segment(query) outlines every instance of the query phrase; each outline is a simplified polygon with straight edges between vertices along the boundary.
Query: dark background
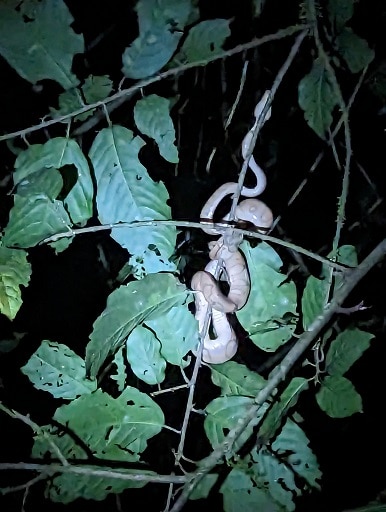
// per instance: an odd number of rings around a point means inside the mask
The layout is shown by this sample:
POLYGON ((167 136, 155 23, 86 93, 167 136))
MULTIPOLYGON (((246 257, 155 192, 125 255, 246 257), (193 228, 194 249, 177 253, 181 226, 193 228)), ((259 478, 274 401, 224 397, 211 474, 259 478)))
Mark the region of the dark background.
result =
MULTIPOLYGON (((156 147, 150 142, 140 156, 153 178, 164 181, 170 193, 173 219, 197 220, 202 206, 211 193, 222 183, 236 180, 240 165, 239 145, 250 125, 252 109, 263 91, 271 86, 293 43, 293 38, 286 38, 185 73, 146 88, 145 93, 172 96, 178 91, 179 99, 172 112, 177 130, 180 161, 176 177, 174 167, 159 157, 156 147), (249 59, 247 79, 241 101, 229 130, 224 134, 223 121, 237 95, 244 59, 249 59), (205 169, 212 148, 217 149, 208 175, 205 169)), ((82 356, 95 320, 105 307, 107 296, 117 284, 115 277, 128 256, 106 232, 77 236, 67 251, 57 255, 48 247, 36 247, 28 251, 33 273, 30 284, 23 292, 23 305, 14 322, 0 316, 0 339, 11 339, 21 333, 21 340, 15 351, 0 355, 1 399, 7 406, 27 415, 40 425, 48 423, 60 402, 35 389, 20 370, 44 338, 64 343, 82 356), (106 257, 107 265, 101 265, 101 253, 106 257)), ((375 335, 370 348, 348 373, 363 401, 363 413, 339 420, 329 418, 316 406, 312 384, 310 393, 303 393, 297 409, 304 419, 303 427, 323 471, 322 491, 300 499, 295 510, 338 511, 366 504, 386 488, 384 464, 386 450, 383 405, 385 394, 385 320, 384 295, 385 269, 382 263, 367 275, 350 297, 350 306, 362 300, 369 309, 339 320, 341 328, 354 323, 375 335)), ((281 219, 279 227, 272 234, 324 255, 328 253, 335 230, 336 206, 341 190, 342 176, 329 151, 315 172, 310 174, 309 169, 324 144, 307 125, 297 102, 297 84, 308 71, 316 54, 311 37, 304 41, 297 57, 275 97, 271 121, 263 128, 254 155, 266 171, 269 184, 262 198, 281 219), (309 178, 300 198, 288 207, 290 197, 304 178, 309 178)), ((384 100, 374 92, 374 84, 380 80, 380 70, 385 61, 385 26, 386 8, 383 2, 359 0, 351 25, 357 34, 366 39, 376 55, 350 113, 353 158, 346 221, 340 244, 355 244, 361 261, 386 234, 383 205, 368 213, 376 200, 384 197, 385 127, 384 100), (371 186, 360 171, 358 164, 367 172, 371 186)), ((122 76, 122 53, 138 33, 132 2, 114 0, 99 2, 66 0, 74 19, 73 29, 85 36, 86 52, 74 59, 74 70, 81 80, 92 74, 108 74, 117 88, 122 76)), ((0 132, 5 133, 37 124, 51 106, 56 107, 60 86, 45 80, 36 87, 23 80, 0 56, 0 132)), ((199 2, 201 19, 221 17, 233 19, 226 49, 298 22, 299 2, 268 0, 260 20, 252 18, 250 1, 199 2)), ((45 501, 42 483, 30 489, 24 510, 59 511, 120 510, 139 507, 158 511, 164 508, 167 486, 148 485, 142 490, 125 491, 119 498, 111 495, 103 504, 78 500, 66 507, 45 501)), ((32 443, 32 431, 25 425, 2 414, 0 425, 0 456, 2 461, 28 461, 32 443)), ((150 441, 144 458, 155 470, 166 474, 173 470, 172 446, 176 446, 176 435, 164 432, 150 441)), ((15 157, 5 143, 0 143, 0 226, 4 229, 12 203, 12 182, 10 178, 15 157)), ((179 249, 188 262, 181 278, 188 283, 193 272, 202 266, 207 239, 201 232, 191 231, 189 241, 179 249)), ((253 347, 239 327, 242 342, 236 360, 263 374, 270 367, 269 356, 253 347)), ((203 433, 201 417, 193 415, 188 433, 187 456, 196 460, 208 454, 210 447, 203 433)), ((164 411, 167 424, 180 428, 186 401, 186 392, 157 398, 164 411)), ((196 408, 202 408, 217 394, 204 367, 198 380, 196 408)), ((284 264, 301 291, 306 277, 288 251, 276 245, 284 264)), ((112 121, 133 128, 132 111, 137 95, 111 114, 112 121)), ((338 76, 345 99, 349 98, 360 77, 340 68, 338 76)), ((27 136, 30 143, 42 143, 49 137, 64 135, 66 129, 60 124, 27 136)), ((215 496, 211 500, 187 503, 186 510, 221 510, 221 499, 215 496)), ((1 497, 5 510, 22 510, 22 492, 1 497)), ((0 474, 2 487, 27 481, 32 475, 0 474)), ((102 122, 83 136, 81 142, 85 155, 97 131, 106 125, 102 122)), ((181 383, 180 373, 171 368, 164 385, 170 386, 181 383)), ((337 150, 342 162, 345 154, 343 134, 336 138, 337 150)), ((304 259, 309 271, 317 276, 320 269, 314 262, 304 259)), ((312 373, 299 366, 295 372, 312 378, 312 373)), ((146 385, 136 382, 140 389, 147 391, 146 385)))

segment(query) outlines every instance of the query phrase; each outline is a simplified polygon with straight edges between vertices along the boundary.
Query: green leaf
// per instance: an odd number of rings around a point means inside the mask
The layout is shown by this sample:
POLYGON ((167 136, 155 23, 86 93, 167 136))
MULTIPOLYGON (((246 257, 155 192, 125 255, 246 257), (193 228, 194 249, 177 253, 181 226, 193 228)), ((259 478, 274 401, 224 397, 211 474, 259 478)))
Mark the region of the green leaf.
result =
POLYGON ((127 77, 137 79, 143 78, 152 75, 161 69, 170 59, 174 53, 177 47, 182 34, 182 31, 189 17, 192 8, 190 0, 139 0, 135 8, 137 12, 139 28, 139 35, 128 48, 125 49, 123 56, 123 72, 127 77))
MULTIPOLYGON (((110 93, 112 89, 112 82, 107 75, 99 76, 90 75, 86 79, 84 83, 80 88, 83 93, 83 97, 78 87, 75 87, 68 90, 59 95, 59 109, 55 109, 50 106, 50 111, 53 118, 68 114, 85 106, 84 97, 86 101, 86 105, 98 102, 105 99, 110 93)), ((75 121, 82 121, 88 118, 94 113, 95 109, 91 109, 72 118, 75 121)))
POLYGON ((328 376, 323 380, 322 385, 316 395, 316 399, 319 406, 326 414, 333 418, 342 418, 350 416, 358 412, 363 412, 361 396, 356 391, 351 381, 344 377, 339 375, 337 376, 328 376))
POLYGON ((50 392, 53 397, 71 400, 81 395, 88 394, 96 389, 96 382, 85 379, 85 367, 84 360, 66 346, 52 341, 44 340, 36 351, 21 370, 29 379, 36 389, 50 392))
POLYGON ((245 512, 255 512, 259 511, 274 512, 282 512, 282 509, 274 503, 264 488, 258 488, 247 474, 240 469, 234 468, 229 474, 221 487, 220 491, 223 496, 223 506, 224 512, 238 512, 242 509, 245 512))
POLYGON ((370 346, 370 340, 375 337, 373 334, 354 328, 352 329, 347 329, 339 334, 331 344, 327 353, 326 360, 326 371, 332 376, 344 375, 351 367, 362 355, 370 346))
MULTIPOLYGON (((49 479, 46 486, 46 494, 53 502, 69 503, 78 498, 102 501, 109 493, 119 493, 128 488, 144 487, 145 482, 117 478, 113 477, 71 473, 59 473, 49 479)), ((69 461, 74 460, 87 460, 88 454, 85 449, 75 442, 74 437, 54 426, 45 426, 40 428, 38 433, 34 438, 31 457, 35 459, 53 460, 58 461, 58 451, 69 461)), ((149 474, 153 473, 144 468, 138 462, 138 469, 131 469, 121 468, 117 471, 122 474, 136 474, 141 473, 149 474)), ((116 470, 105 465, 101 466, 95 465, 89 466, 82 464, 83 469, 90 466, 90 470, 99 470, 106 471, 113 475, 116 470)), ((127 454, 127 460, 134 463, 138 461, 139 454, 127 454)), ((98 413, 98 420, 102 419, 98 413)))
POLYGON ((71 231, 71 221, 61 201, 54 201, 44 194, 37 194, 27 197, 23 197, 16 195, 14 199, 14 205, 10 212, 9 221, 3 239, 3 243, 8 246, 21 247, 26 248, 34 246, 47 237, 57 233, 63 233, 71 231))
MULTIPOLYGON (((116 125, 110 128, 103 129, 96 137, 90 151, 90 158, 94 168, 97 187, 97 199, 98 217, 102 224, 106 224, 153 219, 171 219, 170 207, 166 204, 169 198, 166 188, 163 183, 156 183, 151 179, 143 165, 139 162, 138 153, 144 143, 140 137, 134 137, 131 131, 121 126, 116 125)), ((175 266, 170 263, 169 259, 174 252, 176 237, 176 228, 172 226, 151 226, 135 228, 113 228, 111 235, 120 245, 128 250, 134 256, 129 263, 133 265, 137 263, 146 265, 146 255, 148 251, 157 257, 159 265, 157 271, 164 270, 174 270, 175 266)), ((154 267, 145 270, 150 272, 154 267)))
POLYGON ((303 292, 302 301, 303 325, 304 330, 307 330, 317 317, 322 314, 327 303, 327 295, 329 287, 327 279, 319 279, 311 275, 307 280, 305 288, 303 292))
POLYGON ((114 357, 113 362, 116 366, 117 370, 116 374, 110 376, 111 379, 117 382, 118 391, 122 392, 124 390, 126 381, 126 377, 125 362, 123 354, 123 347, 121 347, 116 353, 114 357))
POLYGON ((287 415, 289 410, 297 403, 300 393, 307 389, 308 389, 308 382, 306 379, 299 377, 295 377, 290 382, 286 388, 282 393, 279 400, 274 403, 267 413, 259 430, 259 436, 263 439, 267 441, 271 439, 280 427, 283 418, 287 415))
POLYGON ((294 473, 303 479, 313 488, 320 489, 319 481, 322 476, 316 457, 309 446, 309 440, 304 432, 297 423, 288 418, 276 440, 273 442, 271 447, 277 458, 291 468, 294 473))
POLYGON ((280 346, 291 338, 296 326, 293 320, 296 314, 297 303, 296 288, 293 282, 284 283, 287 277, 279 272, 282 263, 277 253, 267 243, 262 243, 252 249, 249 243, 244 241, 241 247, 247 262, 251 281, 251 289, 247 304, 237 313, 238 319, 250 336, 253 342, 260 348, 267 351, 274 351, 280 346))
POLYGON ((190 62, 200 61, 211 58, 216 55, 220 54, 226 38, 230 36, 230 30, 229 25, 232 20, 222 19, 212 19, 203 21, 190 28, 187 36, 181 48, 177 54, 173 59, 171 66, 181 65, 190 62))
POLYGON ((91 471, 100 470, 108 473, 101 476, 82 474, 63 473, 54 477, 52 481, 48 482, 46 489, 46 494, 52 502, 67 504, 76 500, 76 499, 102 501, 106 499, 109 494, 119 494, 128 489, 145 487, 147 481, 127 480, 106 475, 113 475, 116 473, 130 475, 144 474, 155 477, 155 473, 146 469, 131 469, 121 468, 118 470, 109 467, 105 465, 101 466, 95 465, 90 466, 84 465, 85 470, 88 466, 91 471))
MULTIPOLYGON (((207 416, 205 417, 204 424, 205 433, 213 448, 222 443, 229 430, 235 427, 238 421, 244 419, 248 411, 255 403, 253 398, 241 396, 226 396, 216 398, 209 403, 205 410, 207 416)), ((235 443, 235 450, 239 449, 251 435, 253 431, 253 427, 258 424, 265 412, 267 408, 264 404, 258 412, 255 418, 251 420, 235 443)))
POLYGON ((31 274, 31 266, 27 260, 27 253, 22 250, 11 249, 6 247, 0 247, 0 312, 11 320, 14 319, 22 304, 21 290, 20 286, 27 287, 29 283, 31 274))
POLYGON ((138 129, 144 134, 154 139, 159 147, 160 154, 168 161, 172 163, 177 163, 179 159, 177 149, 175 145, 175 133, 173 124, 170 115, 170 100, 153 94, 138 100, 134 108, 134 119, 138 129))
POLYGON ((162 382, 165 377, 166 362, 160 353, 161 345, 155 336, 152 331, 141 326, 137 326, 131 333, 126 340, 127 358, 134 374, 140 379, 150 385, 154 385, 162 382))
POLYGON ((253 474, 252 478, 256 486, 265 490, 265 491, 272 501, 282 505, 283 509, 279 510, 291 511, 295 511, 294 496, 299 496, 301 492, 296 482, 295 476, 291 468, 286 465, 284 460, 279 459, 276 454, 271 452, 264 448, 258 452, 254 449, 251 453, 251 460, 252 462, 250 470, 253 474))
POLYGON ((144 323, 155 332, 158 339, 161 343, 161 355, 171 364, 184 367, 188 364, 184 359, 189 352, 197 349, 199 341, 197 321, 188 309, 186 303, 175 306, 158 318, 146 319, 144 323))
POLYGON ((84 395, 68 404, 57 409, 54 416, 54 420, 71 430, 90 450, 92 455, 99 458, 118 461, 133 461, 133 456, 137 460, 136 454, 140 454, 146 449, 148 439, 158 434, 164 425, 164 416, 160 407, 147 395, 132 387, 127 387, 119 397, 114 398, 98 389, 92 394, 84 395))
POLYGON ((204 499, 208 497, 211 489, 218 479, 219 475, 215 474, 206 474, 200 481, 189 496, 190 501, 191 500, 204 499))
POLYGON ((306 121, 319 137, 324 139, 328 130, 330 129, 332 122, 332 113, 334 109, 338 104, 338 99, 327 71, 321 59, 317 58, 313 63, 311 71, 303 77, 298 86, 298 99, 300 107, 304 110, 304 116, 306 121))
POLYGON ((354 5, 358 0, 328 0, 327 8, 330 21, 335 30, 335 31, 339 32, 350 19, 352 18, 354 10, 354 5))
POLYGON ((113 355, 122 345, 125 339, 136 326, 146 319, 155 318, 164 314, 175 305, 181 304, 186 300, 187 292, 185 286, 181 285, 173 275, 161 274, 152 274, 139 281, 131 282, 126 286, 122 286, 111 293, 108 298, 106 308, 95 322, 93 327, 93 331, 86 349, 86 369, 92 378, 95 378, 99 370, 109 355, 113 355))
POLYGON ((266 384, 266 380, 257 373, 248 369, 247 367, 234 361, 229 361, 225 363, 213 365, 211 367, 211 378, 213 383, 221 388, 221 395, 240 395, 244 396, 255 397, 261 389, 263 389, 266 384))
POLYGON ((374 58, 375 54, 373 50, 369 48, 367 41, 357 35, 349 28, 344 28, 341 33, 337 36, 336 41, 339 51, 346 62, 349 68, 352 73, 358 73, 371 63, 374 58))
MULTIPOLYGON (((18 185, 22 183, 30 184, 32 175, 46 171, 43 177, 47 180, 52 170, 51 168, 59 169, 63 168, 62 173, 64 184, 64 204, 68 210, 73 223, 82 225, 93 216, 93 196, 94 192, 92 180, 87 160, 79 146, 74 140, 63 137, 59 137, 48 140, 44 145, 38 144, 31 146, 20 154, 15 163, 14 184, 18 185)), ((45 186, 41 191, 46 191, 45 186)), ((53 198, 57 198, 56 194, 53 198)))
POLYGON ((85 80, 85 81, 81 88, 83 92, 87 104, 91 104, 103 100, 108 97, 111 92, 113 88, 113 83, 108 75, 97 76, 93 75, 89 75, 85 80))
POLYGON ((0 53, 21 76, 32 83, 45 79, 55 80, 65 89, 69 89, 79 82, 71 71, 73 56, 78 53, 83 53, 84 49, 83 36, 74 32, 71 26, 74 20, 63 0, 43 0, 39 1, 29 0, 8 0, 0 3, 0 18, 2 22, 0 26, 0 53))

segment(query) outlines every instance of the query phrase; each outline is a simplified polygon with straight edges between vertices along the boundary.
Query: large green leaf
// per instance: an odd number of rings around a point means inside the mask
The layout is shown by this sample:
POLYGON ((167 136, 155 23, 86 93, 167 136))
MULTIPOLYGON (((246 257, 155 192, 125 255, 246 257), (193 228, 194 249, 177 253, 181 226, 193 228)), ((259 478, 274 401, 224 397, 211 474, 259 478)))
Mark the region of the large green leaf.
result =
MULTIPOLYGON (((140 481, 119 479, 113 477, 74 473, 59 473, 49 479, 46 486, 46 494, 52 501, 67 504, 78 498, 102 501, 110 493, 119 493, 128 488, 142 487, 146 483, 140 481)), ((78 445, 75 438, 57 427, 43 426, 35 437, 31 455, 33 459, 58 460, 58 450, 68 460, 86 461, 89 455, 86 450, 87 445, 78 445)), ((130 469, 120 468, 118 473, 125 474, 142 473, 149 474, 153 472, 141 468, 138 462, 140 454, 127 452, 125 460, 134 463, 138 463, 138 469, 130 469)), ((91 470, 104 470, 113 475, 115 470, 105 465, 99 466, 94 464, 89 466, 91 470)), ((109 457, 99 453, 99 458, 104 459, 109 457)), ((111 408, 112 404, 108 400, 107 407, 111 408)), ((82 468, 87 468, 87 464, 82 464, 82 468)), ((101 411, 106 411, 102 406, 101 411)), ((100 399, 97 405, 101 405, 100 399)), ((96 405, 96 399, 93 403, 96 405)), ((106 407, 106 401, 103 405, 106 407)))
POLYGON ((311 275, 307 280, 305 288, 302 297, 302 313, 303 327, 306 331, 312 323, 316 320, 318 316, 322 314, 327 304, 329 285, 327 279, 319 279, 311 275))
POLYGON ((89 167, 86 159, 79 146, 74 140, 63 137, 59 137, 48 140, 44 145, 36 144, 31 146, 20 154, 15 162, 14 185, 25 184, 29 185, 32 175, 45 169, 47 174, 42 176, 48 180, 52 168, 60 169, 63 168, 62 174, 64 183, 64 203, 74 224, 79 224, 83 225, 93 214, 93 185, 89 167))
POLYGON ((0 5, 0 53, 21 76, 32 83, 45 79, 52 79, 61 84, 64 89, 68 89, 79 83, 76 77, 71 71, 73 56, 84 51, 83 36, 74 32, 71 25, 74 21, 67 6, 63 0, 1 0, 0 5))
POLYGON ((354 328, 349 328, 338 334, 335 340, 332 341, 326 356, 326 371, 331 375, 344 375, 369 347, 371 339, 375 337, 373 334, 354 328))
POLYGON ((221 388, 221 395, 237 395, 253 397, 257 395, 260 390, 263 389, 266 384, 266 380, 257 373, 248 369, 247 367, 234 361, 229 361, 225 363, 213 365, 211 367, 211 377, 213 383, 221 388))
MULTIPOLYGON (((241 421, 245 416, 250 408, 254 405, 254 399, 249 397, 239 396, 224 396, 212 400, 205 409, 206 415, 204 422, 204 429, 209 441, 214 448, 223 442, 225 437, 230 429, 234 428, 239 420, 241 421)), ((235 443, 234 448, 237 450, 244 444, 251 435, 253 431, 253 427, 258 424, 267 409, 267 405, 263 405, 259 410, 255 418, 253 418, 235 443)))
POLYGON ((141 326, 137 326, 128 337, 126 341, 126 352, 128 361, 134 374, 140 379, 150 385, 154 385, 160 383, 164 380, 165 376, 166 361, 161 355, 160 351, 161 347, 160 343, 157 339, 152 331, 141 326))
POLYGON ((161 274, 152 274, 139 281, 130 282, 127 286, 122 286, 109 295, 106 308, 95 322, 86 351, 86 368, 91 377, 95 377, 108 356, 113 354, 118 350, 132 330, 144 320, 154 318, 164 314, 175 305, 185 303, 187 292, 185 286, 181 285, 173 275, 159 273, 161 274))
POLYGON ((307 379, 300 377, 294 377, 289 383, 285 390, 281 394, 279 400, 274 403, 268 412, 259 430, 259 435, 262 439, 267 441, 272 438, 281 425, 283 418, 288 415, 288 411, 296 405, 300 395, 300 393, 308 389, 308 383, 307 379))
POLYGON ((161 156, 170 162, 174 163, 178 163, 178 153, 175 144, 175 132, 173 123, 170 117, 170 101, 167 99, 154 94, 140 99, 136 104, 134 108, 134 116, 135 122, 139 130, 144 134, 154 139, 158 145, 161 156))
MULTIPOLYGON (((97 186, 97 201, 98 215, 101 223, 106 224, 153 219, 171 219, 170 207, 166 204, 169 198, 166 188, 163 183, 156 183, 149 176, 146 169, 139 160, 138 154, 144 143, 140 137, 133 138, 132 132, 124 127, 116 125, 100 132, 95 139, 90 151, 90 158, 93 164, 97 186)), ((111 236, 134 256, 130 263, 143 265, 148 272, 154 271, 154 263, 151 258, 156 256, 159 265, 156 271, 175 269, 175 265, 170 263, 169 259, 174 251, 176 236, 176 228, 171 226, 151 226, 136 228, 113 228, 111 236), (150 257, 150 269, 146 268, 146 257, 150 257)))
POLYGON ((361 396, 358 393, 350 380, 342 376, 337 375, 335 376, 328 376, 323 379, 322 385, 316 395, 316 399, 319 406, 326 414, 333 418, 342 418, 350 416, 358 412, 363 412, 361 396))
POLYGON ((160 407, 147 395, 132 387, 128 387, 120 396, 115 399, 100 390, 88 395, 84 395, 68 404, 57 409, 54 416, 54 420, 70 429, 90 449, 92 454, 97 457, 110 460, 131 461, 131 453, 138 454, 143 452, 147 446, 147 440, 159 433, 164 425, 164 416, 160 407))
POLYGON ((45 193, 31 195, 26 197, 17 194, 14 199, 14 205, 11 210, 8 224, 5 230, 3 241, 5 245, 10 246, 27 248, 35 245, 52 234, 71 232, 71 221, 61 201, 53 200, 45 193))
POLYGON ((250 335, 253 342, 262 350, 273 351, 290 339, 296 326, 294 321, 297 307, 296 288, 293 282, 284 283, 286 276, 279 272, 282 263, 277 253, 266 243, 261 243, 253 249, 249 243, 244 241, 241 248, 247 261, 251 282, 251 289, 247 304, 241 310, 237 312, 237 316, 243 327, 250 335))
POLYGON ((321 59, 320 57, 314 60, 311 71, 300 80, 298 87, 298 99, 300 107, 304 110, 304 115, 305 119, 309 125, 315 132, 318 136, 324 139, 328 130, 330 129, 332 122, 332 113, 334 109, 338 104, 338 98, 327 71, 321 59))
POLYGON ((201 61, 219 54, 226 39, 230 34, 230 30, 229 25, 232 20, 222 19, 212 19, 203 21, 190 28, 189 32, 181 48, 177 54, 173 59, 172 65, 179 65, 191 62, 201 61))
POLYGON ((244 512, 255 512, 259 511, 270 512, 285 512, 276 504, 275 504, 263 486, 259 488, 252 480, 249 474, 238 468, 234 468, 229 474, 221 487, 220 491, 223 496, 223 508, 224 512, 238 512, 241 510, 244 512))
POLYGON ((123 58, 123 72, 127 77, 136 79, 143 78, 152 75, 158 71, 170 60, 176 49, 182 35, 182 31, 189 17, 192 8, 190 0, 139 0, 135 7, 138 17, 139 31, 139 35, 128 48, 124 51, 123 58))
POLYGON ((90 393, 96 389, 96 382, 86 379, 85 372, 85 361, 66 346, 52 341, 44 340, 36 351, 20 370, 30 379, 36 389, 44 390, 52 394, 56 398, 73 399, 81 395, 90 393))
POLYGON ((280 460, 291 467, 293 472, 305 480, 313 488, 320 489, 319 481, 322 475, 315 455, 309 446, 309 440, 304 432, 297 423, 288 418, 281 431, 272 445, 272 449, 278 458, 280 460))
POLYGON ((251 453, 251 471, 253 474, 253 480, 256 486, 265 490, 272 500, 278 504, 280 503, 285 511, 295 511, 294 496, 299 496, 301 493, 296 481, 294 471, 273 453, 264 447, 257 452, 255 448, 251 453))
POLYGON ((22 304, 22 300, 20 286, 27 286, 29 282, 31 274, 31 266, 27 260, 27 255, 25 251, 21 250, 12 249, 5 247, 0 247, 0 312, 13 321, 22 304))
POLYGON ((374 58, 375 54, 373 50, 369 48, 367 41, 357 35, 349 28, 344 28, 341 33, 337 36, 336 40, 339 51, 343 57, 352 73, 357 73, 363 70, 367 66, 369 65, 374 58))
POLYGON ((144 323, 155 332, 157 337, 161 343, 161 354, 169 363, 183 367, 188 363, 183 359, 191 351, 196 350, 199 342, 197 321, 188 309, 186 303, 173 307, 163 315, 156 318, 146 319, 144 323))

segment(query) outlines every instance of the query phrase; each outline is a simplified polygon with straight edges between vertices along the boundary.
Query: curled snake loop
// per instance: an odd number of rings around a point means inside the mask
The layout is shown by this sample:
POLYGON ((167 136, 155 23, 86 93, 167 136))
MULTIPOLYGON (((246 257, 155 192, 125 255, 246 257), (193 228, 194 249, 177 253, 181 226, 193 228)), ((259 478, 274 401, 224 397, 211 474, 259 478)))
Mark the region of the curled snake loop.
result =
MULTIPOLYGON (((215 338, 211 339, 208 333, 205 337, 203 343, 203 353, 202 357, 205 362, 215 364, 226 362, 234 356, 237 350, 237 338, 227 318, 227 313, 233 313, 241 308, 246 304, 250 290, 250 280, 246 262, 238 247, 242 238, 238 235, 222 236, 217 240, 209 243, 209 254, 211 261, 206 265, 205 270, 196 272, 191 280, 191 287, 195 292, 196 319, 198 320, 200 332, 203 330, 207 311, 210 306, 212 326, 216 334, 215 338), (229 291, 227 295, 222 292, 214 276, 219 262, 229 284, 229 291)), ((266 186, 266 178, 264 172, 251 155, 248 165, 255 175, 256 184, 253 188, 241 187, 241 195, 248 198, 238 204, 235 211, 235 221, 242 220, 252 223, 258 228, 268 229, 272 224, 273 218, 271 210, 261 201, 255 198, 263 192, 266 186)), ((213 220, 214 214, 218 206, 225 197, 237 193, 238 183, 230 182, 222 185, 210 196, 201 211, 201 218, 207 222, 213 220)), ((257 122, 269 96, 269 91, 266 91, 260 101, 256 106, 254 113, 256 120, 254 125, 244 138, 242 144, 242 156, 246 158, 256 128, 257 122)), ((204 231, 209 234, 219 234, 216 229, 203 227, 204 231)), ((271 108, 265 116, 264 122, 270 118, 271 108)), ((223 218, 224 222, 230 220, 230 212, 223 218)))

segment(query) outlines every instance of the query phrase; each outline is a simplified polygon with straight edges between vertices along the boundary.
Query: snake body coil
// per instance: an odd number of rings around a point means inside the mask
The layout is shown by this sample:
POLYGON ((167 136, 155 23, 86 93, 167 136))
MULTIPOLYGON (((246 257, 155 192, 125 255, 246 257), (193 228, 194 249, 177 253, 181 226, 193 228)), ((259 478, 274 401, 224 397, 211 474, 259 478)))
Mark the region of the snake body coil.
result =
MULTIPOLYGON (((191 287, 195 292, 196 319, 198 320, 200 332, 203 330, 208 307, 211 307, 211 322, 217 337, 211 339, 208 333, 205 337, 202 357, 205 362, 216 364, 226 362, 234 356, 237 350, 237 341, 235 333, 228 320, 227 313, 233 313, 243 307, 247 301, 250 289, 250 279, 245 259, 237 247, 241 241, 240 237, 235 239, 221 236, 217 241, 209 243, 211 261, 206 265, 205 270, 196 272, 191 280, 191 287), (218 262, 222 263, 224 272, 229 285, 229 291, 227 295, 223 294, 214 276, 218 262)), ((258 228, 268 228, 272 225, 273 217, 271 210, 261 201, 254 198, 264 191, 266 184, 266 178, 264 172, 251 156, 249 162, 249 168, 254 172, 256 179, 256 184, 254 188, 241 187, 241 195, 249 198, 242 201, 237 205, 235 212, 235 221, 241 220, 253 223, 258 228)), ((201 218, 208 220, 213 220, 215 211, 222 200, 228 195, 235 194, 238 187, 237 183, 230 182, 222 185, 210 196, 201 211, 201 218)), ((242 144, 242 155, 246 158, 258 119, 268 99, 269 92, 267 90, 257 105, 254 112, 256 120, 255 124, 245 137, 242 144)), ((219 234, 214 228, 204 228, 207 234, 219 234)), ((269 119, 271 112, 270 108, 265 117, 264 122, 269 119)), ((229 220, 229 213, 223 220, 229 220)))

